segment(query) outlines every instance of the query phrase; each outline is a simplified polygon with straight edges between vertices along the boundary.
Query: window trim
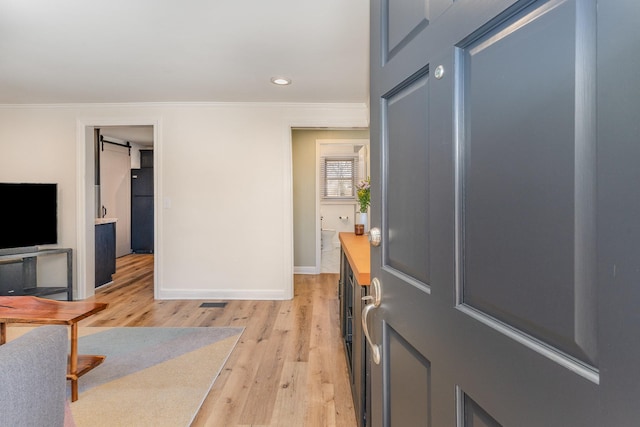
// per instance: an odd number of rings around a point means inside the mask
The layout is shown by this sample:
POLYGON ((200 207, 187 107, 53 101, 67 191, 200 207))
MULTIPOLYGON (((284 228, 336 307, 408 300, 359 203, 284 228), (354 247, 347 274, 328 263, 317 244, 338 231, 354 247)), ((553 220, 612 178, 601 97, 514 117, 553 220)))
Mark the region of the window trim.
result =
POLYGON ((358 178, 358 162, 359 160, 357 156, 341 155, 328 155, 320 157, 320 198, 324 201, 355 201, 357 197, 356 187, 358 178), (351 177, 339 177, 331 178, 331 181, 342 181, 349 180, 351 185, 351 195, 327 194, 329 187, 329 179, 327 176, 328 169, 326 164, 330 162, 351 162, 351 177))

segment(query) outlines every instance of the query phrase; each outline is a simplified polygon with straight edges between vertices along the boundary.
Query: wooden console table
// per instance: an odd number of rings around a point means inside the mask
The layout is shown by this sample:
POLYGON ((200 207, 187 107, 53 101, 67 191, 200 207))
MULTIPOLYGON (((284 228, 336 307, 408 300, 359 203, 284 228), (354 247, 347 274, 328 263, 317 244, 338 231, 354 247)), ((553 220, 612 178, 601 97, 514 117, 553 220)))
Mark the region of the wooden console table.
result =
POLYGON ((366 235, 356 235, 352 232, 340 232, 339 237, 341 244, 341 254, 339 287, 341 331, 344 344, 357 424, 360 427, 366 426, 371 413, 370 396, 370 382, 368 364, 368 351, 363 330, 361 314, 365 304, 362 298, 369 295, 370 275, 370 245, 366 235))
POLYGON ((78 322, 83 319, 103 310, 107 307, 107 303, 88 302, 78 301, 74 302, 53 300, 29 296, 0 296, 0 346, 6 342, 6 323, 15 323, 66 325, 71 327, 70 346, 70 353, 68 367, 67 379, 71 381, 72 401, 76 401, 78 397, 78 378, 102 363, 106 356, 101 355, 78 355, 78 322))

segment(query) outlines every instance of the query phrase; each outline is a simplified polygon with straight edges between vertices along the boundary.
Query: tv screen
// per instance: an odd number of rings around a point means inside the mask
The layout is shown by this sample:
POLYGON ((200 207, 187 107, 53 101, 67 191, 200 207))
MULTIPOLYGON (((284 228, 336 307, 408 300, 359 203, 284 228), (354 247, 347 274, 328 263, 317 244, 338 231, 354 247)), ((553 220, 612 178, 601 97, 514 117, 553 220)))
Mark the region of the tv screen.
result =
POLYGON ((0 249, 27 247, 57 243, 57 184, 25 183, 0 183, 0 249))

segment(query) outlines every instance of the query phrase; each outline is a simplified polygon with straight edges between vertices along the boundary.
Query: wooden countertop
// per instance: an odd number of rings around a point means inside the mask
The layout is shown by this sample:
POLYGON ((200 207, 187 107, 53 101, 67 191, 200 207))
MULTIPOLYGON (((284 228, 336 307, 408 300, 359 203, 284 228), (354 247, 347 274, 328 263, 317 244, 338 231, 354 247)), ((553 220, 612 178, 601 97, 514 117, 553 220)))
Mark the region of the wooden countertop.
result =
POLYGON ((339 238, 340 242, 355 276, 358 282, 362 286, 368 286, 370 283, 370 245, 367 235, 356 236, 355 233, 349 232, 339 232, 339 238))
POLYGON ((104 224, 113 223, 117 222, 119 220, 116 218, 95 218, 95 225, 100 225, 104 224))

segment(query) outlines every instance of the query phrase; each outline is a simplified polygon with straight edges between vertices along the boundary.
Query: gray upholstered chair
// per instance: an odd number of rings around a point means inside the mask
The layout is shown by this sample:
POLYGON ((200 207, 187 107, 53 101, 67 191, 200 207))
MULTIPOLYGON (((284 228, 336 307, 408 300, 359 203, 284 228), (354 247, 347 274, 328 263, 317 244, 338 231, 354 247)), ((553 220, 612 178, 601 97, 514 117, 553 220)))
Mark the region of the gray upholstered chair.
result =
POLYGON ((25 427, 49 427, 64 426, 65 419, 66 380, 68 349, 68 332, 66 326, 40 326, 18 338, 0 346, 0 426, 25 427))

